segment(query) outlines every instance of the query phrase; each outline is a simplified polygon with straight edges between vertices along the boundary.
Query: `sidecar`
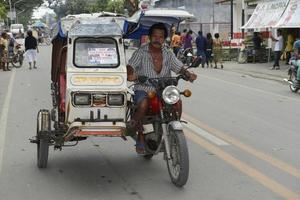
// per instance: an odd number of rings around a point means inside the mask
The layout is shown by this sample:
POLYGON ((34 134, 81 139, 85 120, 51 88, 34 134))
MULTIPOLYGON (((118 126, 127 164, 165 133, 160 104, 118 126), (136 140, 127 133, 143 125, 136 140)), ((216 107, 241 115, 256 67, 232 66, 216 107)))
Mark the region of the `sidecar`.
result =
POLYGON ((108 13, 101 13, 97 14, 89 14, 71 15, 64 18, 57 24, 55 37, 52 40, 52 57, 51 76, 52 110, 43 109, 38 112, 37 117, 37 132, 35 138, 30 141, 37 144, 37 166, 44 169, 47 165, 49 145, 53 145, 55 149, 60 149, 64 146, 74 145, 90 136, 119 137, 124 137, 124 133, 126 118, 127 88, 126 66, 123 41, 122 40, 122 29, 124 17, 115 15, 108 13))

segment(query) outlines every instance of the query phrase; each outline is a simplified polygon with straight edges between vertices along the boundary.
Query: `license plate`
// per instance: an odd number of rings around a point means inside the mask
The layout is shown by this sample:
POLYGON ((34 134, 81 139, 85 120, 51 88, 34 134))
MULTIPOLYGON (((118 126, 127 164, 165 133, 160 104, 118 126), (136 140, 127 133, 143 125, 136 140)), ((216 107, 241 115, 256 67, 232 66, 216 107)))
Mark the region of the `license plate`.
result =
POLYGON ((153 125, 151 124, 145 124, 147 125, 143 125, 145 135, 147 133, 149 133, 154 131, 153 125))

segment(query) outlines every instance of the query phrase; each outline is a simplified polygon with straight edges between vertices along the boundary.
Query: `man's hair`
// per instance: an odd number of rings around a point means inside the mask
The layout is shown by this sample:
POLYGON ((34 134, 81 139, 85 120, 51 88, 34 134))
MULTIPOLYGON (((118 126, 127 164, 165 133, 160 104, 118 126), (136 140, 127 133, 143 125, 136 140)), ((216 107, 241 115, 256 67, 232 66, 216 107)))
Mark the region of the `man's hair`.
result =
POLYGON ((219 38, 220 37, 219 33, 215 33, 214 36, 215 38, 219 38))
POLYGON ((187 31, 187 29, 185 29, 184 28, 183 33, 186 33, 187 31))
POLYGON ((277 32, 281 35, 282 34, 282 30, 280 29, 278 29, 277 32))
POLYGON ((28 30, 27 33, 28 36, 32 36, 32 31, 30 30, 28 30))
POLYGON ((198 31, 198 35, 201 36, 203 35, 203 32, 202 31, 198 31))
POLYGON ((163 23, 155 23, 157 24, 154 24, 150 27, 149 32, 149 36, 151 36, 156 28, 158 30, 163 30, 164 32, 164 38, 167 38, 168 36, 168 31, 166 27, 163 23))

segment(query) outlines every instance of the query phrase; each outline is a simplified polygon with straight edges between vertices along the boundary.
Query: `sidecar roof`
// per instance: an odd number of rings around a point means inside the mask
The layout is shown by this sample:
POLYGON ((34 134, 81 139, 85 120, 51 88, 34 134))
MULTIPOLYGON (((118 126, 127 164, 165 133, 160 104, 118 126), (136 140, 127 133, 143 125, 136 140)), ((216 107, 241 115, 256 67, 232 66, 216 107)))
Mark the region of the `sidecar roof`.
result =
POLYGON ((68 37, 85 36, 111 36, 122 35, 122 29, 125 18, 121 15, 113 13, 105 12, 100 13, 84 14, 73 15, 69 15, 63 18, 58 22, 54 28, 54 38, 59 38, 63 39, 68 37))
POLYGON ((124 33, 124 38, 133 39, 139 39, 141 35, 147 35, 150 27, 155 23, 159 22, 164 23, 167 27, 168 28, 173 24, 177 24, 185 20, 191 20, 189 21, 195 20, 195 19, 194 15, 185 10, 179 9, 151 9, 143 11, 141 10, 136 12, 133 16, 129 18, 125 21, 123 29, 124 33))

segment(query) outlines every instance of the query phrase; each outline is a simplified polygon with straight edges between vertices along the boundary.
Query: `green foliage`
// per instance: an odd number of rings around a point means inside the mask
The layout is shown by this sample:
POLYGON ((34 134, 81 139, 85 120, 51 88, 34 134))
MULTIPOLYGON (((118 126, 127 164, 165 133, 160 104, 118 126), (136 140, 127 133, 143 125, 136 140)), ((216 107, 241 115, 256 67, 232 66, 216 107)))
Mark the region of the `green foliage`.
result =
POLYGON ((112 1, 109 1, 107 5, 107 11, 118 13, 119 13, 123 14, 124 12, 124 1, 122 0, 116 0, 112 1))
POLYGON ((57 16, 59 18, 63 17, 69 14, 91 13, 95 12, 106 11, 122 13, 124 13, 124 0, 64 0, 66 1, 60 0, 47 0, 49 7, 53 9, 57 16))
POLYGON ((0 19, 5 19, 6 17, 7 12, 5 7, 2 2, 1 4, 0 2, 0 19))

